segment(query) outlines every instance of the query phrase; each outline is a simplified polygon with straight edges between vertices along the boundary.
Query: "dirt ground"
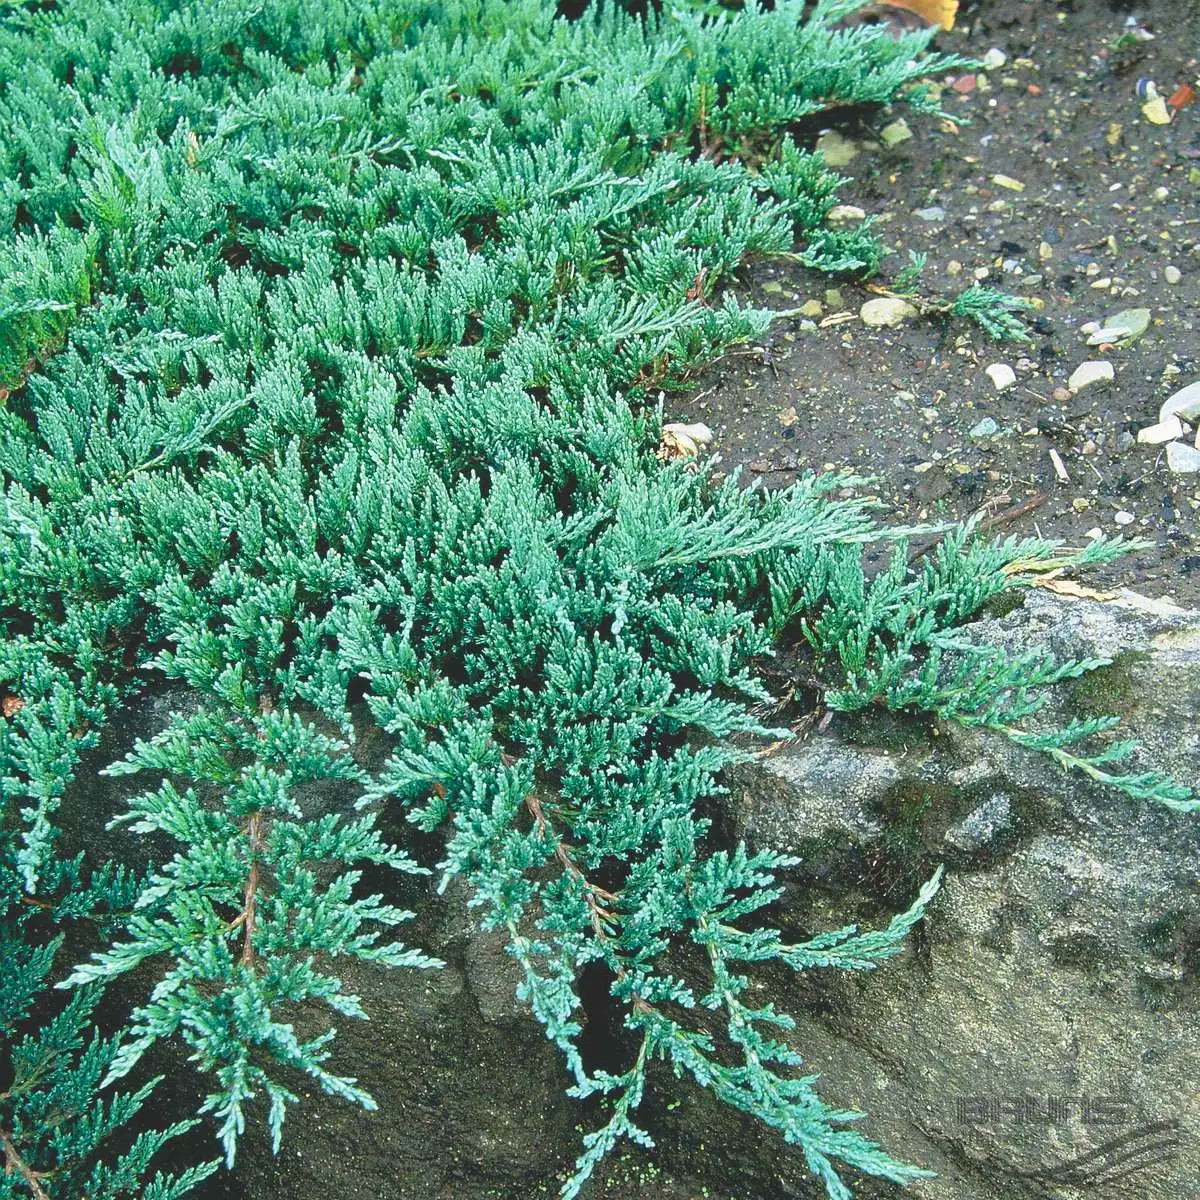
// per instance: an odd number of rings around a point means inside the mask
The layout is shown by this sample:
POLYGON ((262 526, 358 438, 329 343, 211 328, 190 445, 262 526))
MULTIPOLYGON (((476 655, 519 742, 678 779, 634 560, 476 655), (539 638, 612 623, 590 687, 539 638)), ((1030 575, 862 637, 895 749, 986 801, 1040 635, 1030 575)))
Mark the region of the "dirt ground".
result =
POLYGON ((1122 585, 1200 607, 1200 475, 1171 472, 1164 445, 1138 444, 1138 431, 1157 422, 1162 400, 1200 377, 1200 101, 1180 110, 1170 126, 1150 124, 1135 93, 1138 78, 1152 79, 1164 97, 1200 73, 1200 3, 1154 0, 1135 6, 1115 0, 978 0, 963 4, 956 29, 937 38, 940 49, 978 57, 999 50, 1003 64, 944 88, 943 107, 968 125, 907 116, 913 137, 885 150, 878 136, 900 113, 843 113, 821 122, 852 143, 841 200, 873 214, 890 253, 875 284, 887 287, 912 250, 926 254, 921 295, 952 297, 976 280, 1033 301, 1028 344, 992 341, 974 325, 926 318, 883 329, 864 327, 858 310, 877 293, 790 265, 758 265, 738 282, 743 298, 768 308, 795 309, 812 300, 811 317, 779 320, 762 346, 727 356, 702 376, 696 396, 669 398, 671 417, 708 422, 726 464, 742 464, 768 486, 785 486, 799 471, 834 468, 875 477, 893 524, 1025 509, 994 527, 997 533, 1056 537, 1075 547, 1100 534, 1147 538, 1154 546, 1088 577, 1096 585, 1122 585), (1151 310, 1148 330, 1132 343, 1090 348, 1080 327, 1132 307, 1151 310), (1070 393, 1067 380, 1086 359, 1111 362, 1116 379, 1070 393), (1012 367, 1016 383, 1000 392, 985 371, 996 363, 1012 367))

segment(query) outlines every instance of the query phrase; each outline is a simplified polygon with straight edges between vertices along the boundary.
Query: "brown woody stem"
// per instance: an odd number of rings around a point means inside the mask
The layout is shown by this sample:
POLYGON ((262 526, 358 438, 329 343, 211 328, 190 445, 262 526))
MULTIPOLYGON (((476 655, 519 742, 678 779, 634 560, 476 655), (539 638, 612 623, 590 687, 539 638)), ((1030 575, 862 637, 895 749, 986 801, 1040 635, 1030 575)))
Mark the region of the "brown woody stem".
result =
POLYGON ((251 855, 251 864, 244 891, 244 904, 243 911, 234 926, 241 924, 243 928, 243 949, 240 962, 253 968, 255 961, 253 942, 256 925, 256 912, 257 894, 260 884, 260 872, 258 855, 263 847, 262 838, 263 817, 261 812, 255 812, 250 816, 247 827, 247 834, 251 855))
POLYGON ((49 1196, 41 1186, 40 1181, 47 1173, 35 1171, 24 1162, 7 1133, 0 1131, 0 1144, 4 1152, 4 1170, 6 1175, 16 1172, 27 1184, 35 1200, 50 1200, 49 1196))
MULTIPOLYGON (((614 919, 610 909, 604 906, 618 898, 615 894, 588 880, 580 867, 574 862, 562 840, 556 837, 554 854, 566 873, 579 882, 583 888, 592 928, 599 941, 611 941, 611 936, 606 925, 614 919)), ((525 796, 525 803, 535 822, 539 835, 546 836, 548 824, 541 802, 535 794, 530 793, 525 796)), ((651 1012, 655 1009, 639 995, 633 994, 631 1002, 634 1010, 640 1012, 651 1012)), ((626 973, 624 967, 618 966, 614 969, 618 979, 623 979, 626 973)))

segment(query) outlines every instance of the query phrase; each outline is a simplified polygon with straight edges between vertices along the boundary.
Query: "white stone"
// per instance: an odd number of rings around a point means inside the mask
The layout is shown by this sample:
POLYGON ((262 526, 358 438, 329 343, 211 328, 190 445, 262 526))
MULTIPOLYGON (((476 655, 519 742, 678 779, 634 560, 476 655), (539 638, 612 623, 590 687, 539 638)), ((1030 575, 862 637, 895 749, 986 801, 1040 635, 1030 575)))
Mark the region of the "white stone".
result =
POLYGON ((1184 430, 1181 422, 1177 416, 1172 416, 1154 425, 1141 429, 1136 437, 1139 443, 1156 445, 1172 441, 1182 437, 1184 430))
POLYGON ((1114 365, 1106 360, 1090 360, 1084 362, 1073 372, 1068 381, 1068 388, 1073 393, 1077 393, 1087 387, 1112 382, 1115 377, 1114 365))
POLYGON ((1002 391, 1014 385, 1017 381, 1015 371, 1009 365, 1001 363, 990 365, 985 369, 985 373, 993 383, 997 391, 1002 391))
POLYGON ((1168 468, 1176 473, 1193 473, 1200 472, 1200 449, 1182 442, 1177 441, 1168 444, 1166 456, 1168 468))
POLYGON ((919 315, 918 309, 905 300, 891 297, 880 297, 866 301, 860 311, 860 317, 865 325, 873 327, 886 327, 897 326, 907 319, 919 315))
POLYGON ((1200 379, 1172 394, 1161 406, 1159 416, 1160 422, 1175 416, 1190 423, 1200 422, 1200 379))
POLYGON ((1175 285, 1180 283, 1182 278, 1182 273, 1175 265, 1169 265, 1164 268, 1163 276, 1166 282, 1171 285, 1175 285))
POLYGON ((1123 327, 1117 326, 1113 327, 1103 327, 1092 332, 1087 341, 1088 346, 1095 346, 1116 343, 1129 337, 1128 330, 1123 327))
POLYGON ((1133 523, 1136 519, 1133 513, 1123 510, 1119 510, 1114 515, 1114 520, 1117 525, 1122 526, 1127 526, 1133 523))
POLYGON ((985 54, 982 60, 982 64, 986 70, 995 70, 1004 66, 1007 61, 1007 56, 1003 51, 996 47, 992 47, 985 54))

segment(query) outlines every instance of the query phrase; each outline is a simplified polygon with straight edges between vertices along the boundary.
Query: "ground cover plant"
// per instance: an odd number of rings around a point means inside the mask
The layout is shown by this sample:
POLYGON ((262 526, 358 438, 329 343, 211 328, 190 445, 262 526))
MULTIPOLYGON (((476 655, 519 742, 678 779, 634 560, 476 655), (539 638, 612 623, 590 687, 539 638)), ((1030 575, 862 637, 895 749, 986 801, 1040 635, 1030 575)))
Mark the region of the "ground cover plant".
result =
POLYGON ((482 924, 506 931, 532 1013, 565 1056, 574 1096, 608 1101, 562 1194, 573 1197, 618 1139, 648 1140, 635 1121, 648 1066, 658 1059, 794 1142, 831 1197, 847 1196, 846 1168, 902 1182, 918 1177, 822 1102, 786 1037, 789 1016, 748 993, 753 963, 859 970, 895 953, 936 892, 936 876, 883 931, 840 929, 794 946, 753 917, 775 899, 782 856, 717 844, 704 813, 737 733, 777 736, 751 710, 772 701, 754 668, 781 635, 806 641, 830 707, 908 707, 994 728, 1142 797, 1188 807, 1191 795, 1156 774, 1121 775, 1122 742, 1084 749, 1109 721, 1032 734, 1023 726, 1045 685, 1093 666, 1036 653, 1008 664, 953 634, 982 603, 1047 566, 1102 560, 1122 547, 1103 541, 1073 556, 1044 541, 985 542, 963 528, 912 565, 901 538, 886 569, 867 582, 863 546, 890 538, 850 479, 812 477, 771 495, 660 452, 660 391, 771 318, 719 296, 720 281, 748 257, 799 252, 813 268, 855 272, 879 260, 870 233, 826 229, 837 180, 787 136, 795 121, 836 103, 929 102, 918 81, 957 62, 927 51, 928 37, 837 26, 852 2, 722 14, 699 5, 647 21, 610 5, 568 22, 542 0, 365 4, 115 3, 5 4, 0 32, 0 471, 0 781, 4 791, 0 932, 8 973, 0 986, 0 1196, 180 1196, 214 1167, 146 1180, 153 1153, 185 1120, 124 1146, 113 1135, 150 1092, 118 1085, 159 1038, 182 1038, 212 1088, 204 1106, 231 1164, 247 1118, 266 1119, 277 1139, 303 1077, 369 1107, 366 1091, 336 1071, 335 1021, 369 1015, 370 1001, 341 990, 338 957, 431 971, 436 961, 391 939, 408 914, 361 886, 365 867, 465 878, 482 924), (55 811, 81 759, 123 701, 163 679, 182 680, 205 700, 107 770, 145 778, 128 812, 103 814, 149 835, 146 862, 114 864, 59 857, 55 811), (580 970, 601 963, 636 1050, 622 1073, 600 1071, 581 1057, 580 970), (99 990, 136 967, 158 980, 115 1040, 84 1038, 99 990), (375 819, 389 805, 445 847, 434 863, 384 841, 375 819), (368 776, 351 753, 365 718, 390 739, 386 767, 368 776), (320 812, 311 801, 323 780, 355 788, 347 811, 320 812), (81 925, 103 946, 72 968, 59 947, 81 925), (318 1004, 330 1010, 328 1029, 305 1039, 293 1023, 318 1004))

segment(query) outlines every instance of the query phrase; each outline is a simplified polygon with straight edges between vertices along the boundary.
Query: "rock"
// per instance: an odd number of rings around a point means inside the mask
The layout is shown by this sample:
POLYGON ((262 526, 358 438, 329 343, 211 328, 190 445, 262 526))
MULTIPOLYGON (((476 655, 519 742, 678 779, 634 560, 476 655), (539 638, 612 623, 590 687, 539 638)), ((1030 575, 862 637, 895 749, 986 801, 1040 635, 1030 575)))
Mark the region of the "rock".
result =
POLYGON ((1167 445, 1166 457, 1168 468, 1177 473, 1193 473, 1200 472, 1200 449, 1180 441, 1175 441, 1167 445))
POLYGON ((999 432, 999 427, 997 422, 991 417, 985 417, 978 422, 969 432, 969 436, 973 438, 984 438, 993 436, 999 432))
POLYGON ((1089 346, 1111 345, 1128 338, 1128 331, 1121 327, 1099 327, 1089 331, 1087 342, 1089 346))
POLYGON ((1114 515, 1114 522, 1119 526, 1125 527, 1133 523, 1136 519, 1134 514, 1124 510, 1118 510, 1114 515))
POLYGON ((918 309, 906 300, 893 297, 878 297, 865 302, 860 311, 860 316, 864 324, 871 327, 890 327, 897 326, 906 320, 919 315, 918 309))
POLYGON ((946 210, 940 206, 932 206, 922 209, 916 210, 914 215, 925 221, 932 222, 939 222, 945 220, 946 216, 946 210))
POLYGON ((864 220, 867 214, 865 210, 857 205, 845 204, 840 204, 833 207, 827 215, 827 221, 834 223, 843 223, 864 220))
POLYGON ((824 311, 824 305, 818 300, 814 299, 810 299, 800 306, 799 310, 802 315, 807 317, 814 318, 821 316, 824 311))
POLYGON ((987 366, 984 373, 991 379, 997 391, 1002 391, 1014 385, 1017 381, 1015 372, 1008 364, 998 363, 987 366))
POLYGON ((1141 429, 1137 436, 1137 442, 1154 445, 1166 443, 1176 439, 1182 437, 1184 430, 1181 422, 1177 416, 1172 416, 1157 424, 1141 429))
POLYGON ((826 130, 818 137, 815 148, 821 153, 827 165, 832 168, 847 166, 858 154, 860 150, 858 143, 833 130, 826 130))
MULTIPOLYGON (((893 1153, 937 1171, 940 1178, 912 1185, 922 1200, 1005 1200, 1045 1190, 1009 1183, 1075 1161, 1151 1122, 1178 1120, 1184 1132, 1195 1128, 1200 1026, 1195 1020, 1194 948, 1200 921, 1200 817, 1118 795, 994 735, 942 725, 938 738, 894 727, 882 741, 867 742, 873 722, 845 727, 839 715, 829 732, 739 770, 730 783, 735 825, 751 845, 795 853, 803 864, 785 874, 783 909, 796 929, 880 928, 942 861, 948 876, 925 920, 923 945, 866 976, 823 972, 819 1002, 803 1011, 791 1039, 828 1096, 869 1114, 863 1128, 893 1153), (1104 1097, 1117 1105, 1104 1117, 1080 1116, 1081 1108, 1104 1097), (1071 1118, 1047 1119, 1047 1103, 1068 1104, 1071 1118), (844 909, 848 886, 861 898, 851 917, 844 909)), ((1087 692, 1089 677, 1061 689, 1054 720, 1122 695, 1133 731, 1147 747, 1135 765, 1159 767, 1190 781, 1200 752, 1200 615, 1124 594, 1112 603, 1056 597, 1034 588, 1012 614, 982 622, 973 634, 1013 655, 1047 641, 1065 658, 1128 654, 1087 692)), ((1200 1139, 1186 1134, 1128 1178, 1130 1196, 1190 1198, 1200 1175, 1200 1139)))
POLYGON ((951 846, 961 850, 976 851, 993 845, 1003 839, 1011 828, 1012 806, 1009 795, 1002 794, 991 798, 968 814, 962 821, 950 827, 944 835, 944 840, 951 846))
POLYGON ((1089 329, 1088 345, 1097 345, 1134 339, 1142 335, 1149 326, 1151 314, 1148 308, 1132 308, 1121 311, 1106 319, 1102 327, 1094 330, 1089 329))
POLYGON ((1200 422, 1200 379, 1172 394, 1161 406, 1159 416, 1161 422, 1173 416, 1177 416, 1183 420, 1193 424, 1200 422))
POLYGON ((1083 362, 1072 374, 1068 381, 1068 388, 1073 393, 1077 393, 1087 387, 1112 382, 1115 377, 1113 365, 1105 360, 1092 360, 1083 362))
POLYGON ((913 137, 912 130, 904 119, 900 118, 886 125, 880 132, 880 140, 886 149, 892 149, 913 137))
POLYGON ((1180 283, 1182 278, 1181 270, 1173 265, 1169 265, 1164 268, 1163 275, 1166 282, 1171 285, 1176 285, 1180 283))
POLYGON ((992 47, 984 55, 982 61, 983 67, 987 70, 995 70, 1004 66, 1007 61, 1007 56, 1003 51, 996 47, 992 47))

